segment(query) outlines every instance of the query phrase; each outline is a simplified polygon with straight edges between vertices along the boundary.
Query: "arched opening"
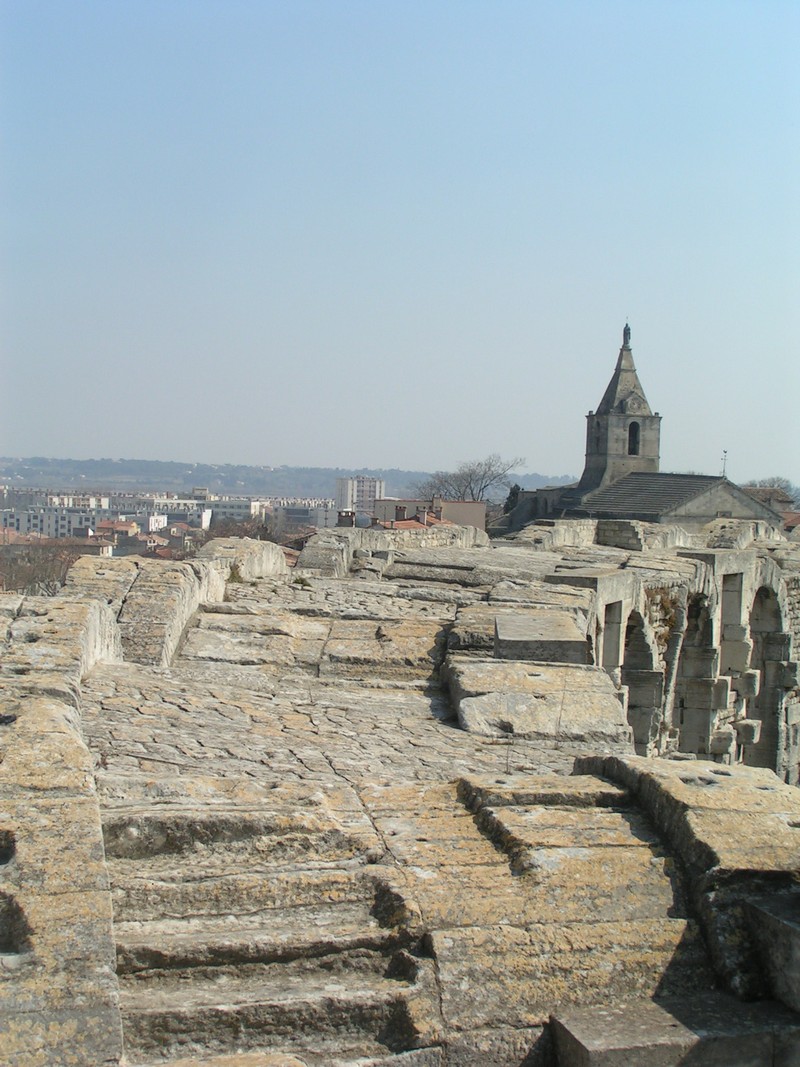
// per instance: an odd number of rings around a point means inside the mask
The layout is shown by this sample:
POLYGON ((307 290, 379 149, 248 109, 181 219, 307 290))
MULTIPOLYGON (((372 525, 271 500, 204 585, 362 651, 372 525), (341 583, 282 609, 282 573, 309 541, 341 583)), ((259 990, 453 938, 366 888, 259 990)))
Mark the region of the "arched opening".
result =
POLYGON ((722 581, 720 619, 720 674, 737 674, 747 669, 749 652, 749 645, 746 640, 746 630, 742 623, 743 601, 743 573, 724 574, 722 581))
POLYGON ((763 586, 756 592, 749 617, 749 627, 751 644, 750 669, 760 673, 758 692, 747 700, 747 718, 761 720, 760 738, 751 744, 743 746, 741 761, 752 766, 768 767, 784 776, 783 758, 787 743, 784 702, 785 694, 780 684, 783 662, 788 652, 779 603, 773 590, 763 586))
POLYGON ((711 741, 716 725, 721 689, 717 686, 719 653, 714 643, 714 627, 707 597, 703 594, 694 594, 688 598, 686 610, 686 625, 680 652, 675 690, 674 724, 680 731, 680 751, 707 756, 711 754, 711 741))
POLYGON ((628 428, 628 455, 637 456, 640 450, 640 426, 638 422, 631 422, 628 428))
POLYGON ((643 618, 637 610, 629 614, 625 630, 621 681, 628 689, 628 720, 633 730, 636 753, 643 755, 652 755, 654 746, 658 740, 661 707, 663 698, 664 681, 663 672, 657 668, 657 656, 652 645, 647 638, 643 618))
POLYGON ((602 629, 602 665, 608 673, 613 674, 620 667, 622 654, 621 645, 622 601, 606 604, 602 629))

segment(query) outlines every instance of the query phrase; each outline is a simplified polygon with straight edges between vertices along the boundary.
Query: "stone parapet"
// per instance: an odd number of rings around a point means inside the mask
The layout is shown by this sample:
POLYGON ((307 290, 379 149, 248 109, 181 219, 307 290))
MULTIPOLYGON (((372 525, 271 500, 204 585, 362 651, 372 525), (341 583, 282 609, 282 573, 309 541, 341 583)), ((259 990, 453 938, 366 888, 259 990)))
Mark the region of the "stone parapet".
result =
POLYGON ((3 1063, 13 1067, 117 1064, 122 1046, 110 897, 94 778, 94 761, 81 736, 80 687, 84 675, 100 660, 120 660, 119 633, 110 607, 99 599, 78 603, 70 598, 0 597, 0 611, 6 619, 0 693, 0 1042, 3 1063))
POLYGON ((538 519, 510 536, 509 541, 526 547, 544 551, 550 551, 568 547, 588 547, 595 543, 596 536, 597 520, 589 519, 574 520, 538 519))
POLYGON ((28 695, 49 694, 77 708, 79 704, 80 679, 99 661, 118 662, 121 658, 120 634, 110 608, 99 600, 77 601, 68 599, 41 597, 21 597, 11 594, 0 596, 0 611, 5 617, 5 647, 0 669, 0 687, 5 694, 28 695))

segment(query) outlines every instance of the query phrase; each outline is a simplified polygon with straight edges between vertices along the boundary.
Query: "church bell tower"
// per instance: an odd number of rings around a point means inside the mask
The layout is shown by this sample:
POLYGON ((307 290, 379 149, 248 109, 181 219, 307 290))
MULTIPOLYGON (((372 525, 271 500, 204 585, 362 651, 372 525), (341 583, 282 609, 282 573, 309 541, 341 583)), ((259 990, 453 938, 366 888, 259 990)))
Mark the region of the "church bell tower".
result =
POLYGON ((614 373, 596 411, 588 413, 584 472, 578 486, 583 492, 589 492, 611 483, 631 472, 659 472, 661 415, 652 412, 644 393, 634 364, 630 342, 631 328, 626 324, 623 333, 623 341, 614 373))

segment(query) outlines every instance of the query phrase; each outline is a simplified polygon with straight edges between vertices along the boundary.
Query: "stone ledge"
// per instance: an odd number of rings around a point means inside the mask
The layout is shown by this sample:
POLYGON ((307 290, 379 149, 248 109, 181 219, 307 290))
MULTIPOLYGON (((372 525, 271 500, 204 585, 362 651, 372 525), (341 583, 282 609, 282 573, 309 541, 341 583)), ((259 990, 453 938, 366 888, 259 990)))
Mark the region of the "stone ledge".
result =
POLYGON ((792 1066, 800 1055, 800 1017, 775 1003, 744 1004, 722 994, 697 994, 690 999, 644 1000, 582 1008, 568 1008, 550 1017, 559 1067, 688 1067, 761 1067, 767 1065, 792 1066))

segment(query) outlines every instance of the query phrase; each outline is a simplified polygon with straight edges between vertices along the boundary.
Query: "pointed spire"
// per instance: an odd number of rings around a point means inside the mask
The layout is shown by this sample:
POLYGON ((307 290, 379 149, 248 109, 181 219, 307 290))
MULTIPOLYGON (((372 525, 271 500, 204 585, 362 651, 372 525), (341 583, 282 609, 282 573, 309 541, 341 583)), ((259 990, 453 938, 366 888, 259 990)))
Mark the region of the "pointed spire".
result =
POLYGON ((626 323, 623 333, 623 341, 614 373, 595 414, 625 413, 630 409, 641 415, 653 415, 637 375, 630 344, 630 326, 626 323))

